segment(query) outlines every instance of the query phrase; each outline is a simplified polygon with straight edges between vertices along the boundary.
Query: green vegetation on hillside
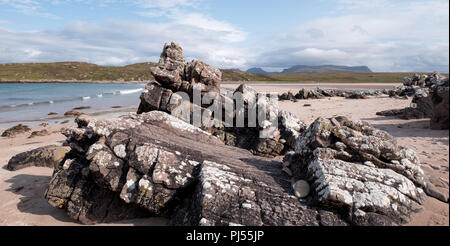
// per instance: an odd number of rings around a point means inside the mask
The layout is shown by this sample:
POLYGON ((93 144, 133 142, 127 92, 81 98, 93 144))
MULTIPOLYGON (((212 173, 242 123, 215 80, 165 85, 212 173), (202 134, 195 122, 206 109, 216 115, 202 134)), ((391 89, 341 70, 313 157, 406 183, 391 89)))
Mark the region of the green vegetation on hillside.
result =
MULTIPOLYGON (((101 66, 93 64, 80 62, 58 62, 56 63, 22 63, 0 64, 0 82, 41 81, 109 81, 114 82, 125 81, 149 81, 154 79, 150 72, 150 67, 155 66, 157 63, 140 63, 124 66, 101 66)), ((350 83, 384 83, 401 82, 403 77, 411 77, 414 73, 339 73, 317 74, 255 74, 227 69, 222 69, 223 77, 223 81, 243 82, 247 81, 276 82, 326 82, 337 83, 341 82, 350 83)))
POLYGON ((89 63, 75 62, 58 62, 56 63, 22 63, 0 64, 0 80, 5 81, 40 81, 63 80, 88 81, 147 81, 153 79, 149 69, 151 66, 155 66, 155 63, 141 63, 124 66, 101 66, 89 63))

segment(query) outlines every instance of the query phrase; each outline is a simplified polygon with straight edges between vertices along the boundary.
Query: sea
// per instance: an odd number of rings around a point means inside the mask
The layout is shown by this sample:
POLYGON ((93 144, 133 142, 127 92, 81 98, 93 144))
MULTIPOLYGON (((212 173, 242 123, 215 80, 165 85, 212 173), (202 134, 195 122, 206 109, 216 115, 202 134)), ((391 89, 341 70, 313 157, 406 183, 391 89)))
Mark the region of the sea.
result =
POLYGON ((92 108, 78 111, 85 113, 114 112, 121 109, 137 107, 139 103, 139 95, 145 89, 145 84, 115 83, 43 83, 6 83, 0 85, 0 128, 7 127, 21 123, 29 125, 35 125, 43 122, 54 123, 66 118, 64 113, 76 107, 81 107, 88 106, 92 108), (49 116, 50 112, 57 113, 49 116))

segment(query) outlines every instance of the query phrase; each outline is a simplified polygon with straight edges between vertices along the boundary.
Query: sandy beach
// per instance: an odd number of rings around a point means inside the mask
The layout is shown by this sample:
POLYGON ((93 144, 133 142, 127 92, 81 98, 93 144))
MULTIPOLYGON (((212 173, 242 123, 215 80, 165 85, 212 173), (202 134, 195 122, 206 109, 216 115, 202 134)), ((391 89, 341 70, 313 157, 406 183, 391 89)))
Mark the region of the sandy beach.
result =
MULTIPOLYGON (((292 112, 306 123, 311 123, 318 117, 345 116, 354 120, 366 120, 375 127, 386 131, 397 138, 399 144, 415 150, 419 156, 423 169, 436 183, 440 183, 439 190, 448 195, 449 163, 449 130, 430 130, 428 126, 429 119, 415 120, 400 120, 393 117, 378 116, 374 113, 384 110, 403 108, 410 105, 410 100, 393 99, 386 96, 366 99, 347 99, 338 97, 312 100, 301 100, 297 102, 285 101, 280 102, 280 108, 292 112)), ((11 138, 0 137, 0 198, 3 202, 0 206, 0 225, 81 225, 72 220, 61 210, 50 207, 44 197, 44 192, 52 174, 52 169, 35 167, 27 168, 12 172, 5 169, 9 159, 17 153, 52 144, 62 144, 65 138, 59 131, 63 127, 74 126, 73 117, 68 124, 55 124, 45 127, 51 134, 47 136, 28 138, 30 132, 11 138)), ((449 204, 429 197, 425 203, 423 211, 417 214, 407 225, 449 225, 449 204)), ((258 91, 283 92, 290 91, 294 92, 306 84, 291 84, 274 87, 265 83, 252 86, 258 91)), ((376 89, 391 88, 398 84, 363 84, 359 85, 351 84, 321 84, 320 87, 347 88, 371 88, 376 89)), ((168 220, 161 218, 149 218, 122 222, 108 225, 167 225, 168 220)), ((234 89, 238 84, 224 84, 223 88, 234 89)), ((33 126, 32 131, 41 130, 43 126, 33 126)), ((103 115, 93 117, 107 117, 103 115)), ((313 87, 318 84, 309 84, 313 87)))

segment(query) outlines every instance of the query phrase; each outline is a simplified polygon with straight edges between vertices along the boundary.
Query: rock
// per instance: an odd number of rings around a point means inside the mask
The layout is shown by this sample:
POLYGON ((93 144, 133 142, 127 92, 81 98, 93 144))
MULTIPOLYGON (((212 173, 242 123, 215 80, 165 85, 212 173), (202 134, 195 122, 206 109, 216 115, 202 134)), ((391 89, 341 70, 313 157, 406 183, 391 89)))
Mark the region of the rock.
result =
POLYGON ((57 115, 59 113, 53 112, 49 112, 48 115, 57 115))
POLYGON ((376 111, 376 115, 383 116, 399 116, 404 115, 404 113, 405 109, 391 109, 393 110, 388 110, 377 112, 376 111))
POLYGON ((345 97, 348 99, 367 99, 366 93, 365 93, 362 91, 355 91, 357 92, 353 92, 349 95, 345 97))
POLYGON ((220 86, 222 79, 222 74, 220 70, 209 65, 199 60, 195 60, 186 64, 184 79, 192 84, 202 83, 201 84, 205 85, 202 90, 207 92, 211 91, 220 92, 220 86))
MULTIPOLYGON (((283 167, 282 170, 284 172, 287 174, 288 174, 288 176, 292 177, 293 175, 291 170, 287 167, 283 167)), ((295 191, 295 188, 294 189, 295 191)))
POLYGON ((4 137, 13 137, 19 134, 31 131, 31 128, 30 128, 26 125, 19 124, 17 125, 7 129, 3 132, 1 136, 4 137))
POLYGON ((448 203, 449 198, 448 191, 444 193, 445 192, 441 192, 433 185, 431 185, 427 187, 425 191, 426 191, 428 195, 434 198, 435 198, 440 201, 446 203, 448 203))
POLYGON ((46 129, 42 129, 44 130, 37 131, 33 131, 29 137, 27 138, 32 138, 38 136, 46 136, 50 134, 46 129))
POLYGON ((155 76, 156 81, 148 83, 144 92, 140 96, 141 101, 137 113, 139 114, 147 112, 160 110, 171 114, 189 123, 194 124, 211 133, 227 144, 247 149, 256 155, 267 156, 276 156, 294 148, 296 137, 300 128, 297 122, 289 125, 271 122, 284 119, 279 114, 280 110, 275 100, 271 100, 267 95, 258 93, 252 88, 244 84, 240 85, 234 92, 229 91, 226 95, 220 93, 221 73, 219 69, 212 67, 201 61, 195 60, 185 64, 181 48, 176 43, 170 45, 166 44, 161 56, 160 62, 157 68, 152 68, 152 72, 155 76), (200 103, 196 102, 193 97, 194 88, 199 89, 204 100, 206 95, 212 96, 213 101, 209 103, 204 101, 200 103), (199 112, 202 117, 200 122, 194 120, 195 112, 199 112), (219 118, 216 114, 217 110, 223 113, 219 118), (290 129, 297 126, 298 130, 290 129), (278 141, 284 139, 283 144, 278 141), (184 73, 179 73, 182 69, 184 73))
POLYGON ((448 129, 449 125, 448 121, 449 109, 448 97, 449 89, 448 78, 436 73, 418 75, 417 73, 411 78, 404 78, 403 81, 404 85, 400 87, 397 87, 390 91, 389 92, 389 96, 398 98, 410 96, 414 96, 410 107, 400 110, 384 111, 376 114, 389 116, 394 115, 403 119, 414 119, 431 118, 430 124, 430 128, 435 129, 448 129))
POLYGON ((81 107, 76 107, 72 109, 74 110, 80 110, 91 109, 91 107, 89 106, 79 106, 81 107))
POLYGON ((373 96, 380 95, 384 93, 388 93, 388 91, 378 90, 372 90, 356 91, 352 90, 332 89, 322 89, 318 88, 308 89, 302 88, 295 96, 291 96, 290 92, 281 94, 279 97, 280 100, 288 100, 295 101, 295 99, 321 99, 327 97, 344 97, 352 99, 365 99, 369 96, 373 96))
POLYGON ((407 222, 412 214, 420 210, 426 196, 422 188, 430 187, 419 166, 419 161, 414 152, 397 145, 395 139, 384 131, 380 131, 361 121, 351 121, 343 117, 336 117, 334 122, 320 118, 299 134, 295 152, 288 152, 283 161, 287 164, 256 156, 245 150, 226 145, 209 133, 159 110, 146 113, 125 115, 118 118, 99 120, 94 119, 78 120, 80 127, 68 129, 64 132, 72 149, 56 167, 45 196, 52 206, 64 209, 70 217, 89 224, 155 215, 170 217, 173 225, 355 225, 395 225, 407 222), (297 184, 292 188, 289 175, 281 170, 288 165, 297 184))
POLYGON ((44 123, 39 124, 39 126, 46 127, 50 124, 44 122, 44 123))
POLYGON ((414 96, 413 100, 412 101, 412 106, 404 109, 403 115, 400 115, 399 118, 406 119, 414 119, 431 118, 432 110, 433 110, 433 106, 431 98, 428 93, 424 90, 418 90, 414 96))
POLYGON ((442 85, 437 87, 433 92, 431 98, 432 96, 432 102, 433 106, 431 119, 430 124, 431 129, 440 130, 449 129, 449 94, 448 77, 446 86, 442 85))
POLYGON ((303 180, 298 180, 293 186, 295 196, 299 198, 303 198, 308 196, 310 192, 310 187, 307 181, 303 180))
POLYGON ((185 60, 182 52, 182 48, 176 43, 172 42, 171 44, 166 43, 161 54, 160 59, 158 66, 149 68, 150 70, 155 79, 155 80, 171 89, 178 90, 182 83, 184 75, 185 60))
POLYGON ((61 162, 67 152, 69 151, 69 147, 64 147, 53 145, 42 147, 29 151, 18 154, 12 157, 9 161, 6 167, 9 171, 14 171, 28 167, 32 166, 43 167, 48 167, 53 168, 61 162))
POLYGON ((81 115, 81 113, 75 110, 70 110, 72 111, 68 111, 63 114, 66 116, 76 116, 81 115))
MULTIPOLYGON (((226 145, 210 134, 175 117, 160 111, 153 111, 147 113, 126 115, 121 117, 102 120, 91 119, 77 128, 70 128, 65 131, 71 150, 56 168, 45 195, 51 205, 65 210, 69 216, 83 223, 90 224, 156 215, 170 217, 172 225, 318 225, 322 223, 317 209, 308 206, 300 201, 294 196, 288 176, 281 171, 281 163, 261 157, 254 156, 246 150, 226 145)), ((335 223, 347 224, 339 215, 332 213, 335 223)))
POLYGON ((364 121, 351 121, 344 117, 336 117, 335 119, 340 125, 334 124, 328 119, 319 118, 315 121, 298 137, 295 154, 291 153, 288 159, 295 180, 307 180, 311 187, 310 202, 321 207, 341 208, 339 213, 349 223, 356 225, 390 225, 407 223, 413 214, 421 210, 426 197, 426 189, 432 187, 421 169, 417 155, 411 150, 397 145, 395 139, 386 132, 374 128, 364 121))

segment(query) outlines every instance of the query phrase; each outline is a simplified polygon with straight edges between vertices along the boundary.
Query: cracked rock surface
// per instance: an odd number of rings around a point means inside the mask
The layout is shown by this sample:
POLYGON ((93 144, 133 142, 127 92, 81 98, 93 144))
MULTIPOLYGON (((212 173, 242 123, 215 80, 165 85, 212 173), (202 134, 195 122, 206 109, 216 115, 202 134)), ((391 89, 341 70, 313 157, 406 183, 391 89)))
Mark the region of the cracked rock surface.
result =
POLYGON ((362 121, 351 121, 344 117, 338 117, 329 119, 319 118, 310 125, 298 138, 295 152, 290 152, 285 157, 285 164, 292 172, 294 180, 306 179, 311 187, 311 194, 308 199, 317 206, 337 209, 346 214, 346 219, 349 223, 357 225, 385 225, 402 224, 408 222, 414 213, 420 211, 427 195, 435 196, 435 187, 428 180, 421 169, 419 160, 414 151, 398 145, 393 137, 384 131, 375 129, 367 123, 362 121))
POLYGON ((247 149, 256 155, 267 156, 279 156, 294 148, 296 138, 306 125, 293 115, 280 109, 276 103, 265 95, 261 96, 252 88, 244 84, 240 85, 234 92, 220 93, 220 86, 222 79, 222 74, 219 70, 199 60, 194 60, 185 64, 181 46, 175 43, 171 43, 164 46, 158 66, 150 69, 156 81, 148 83, 144 92, 140 96, 141 101, 137 113, 141 113, 159 110, 169 113, 193 125, 195 110, 203 116, 200 127, 216 136, 225 143, 229 145, 247 149), (204 100, 206 95, 215 100, 209 103, 203 102, 194 102, 194 90, 198 90, 204 100), (249 122, 249 108, 254 114, 255 118, 263 114, 266 120, 258 120, 253 126, 249 122), (237 116, 242 116, 242 125, 237 126, 237 116), (281 124, 273 124, 270 119, 277 119, 281 124), (184 93, 188 98, 184 98, 178 92, 184 93), (242 104, 237 102, 237 98, 242 99, 242 104), (214 115, 220 111, 221 115, 214 115), (221 106, 217 102, 221 102, 221 106))
POLYGON ((395 225, 407 222, 413 213, 421 209, 428 183, 418 165, 418 160, 414 152, 396 145, 395 140, 385 132, 377 130, 363 122, 347 120, 339 117, 329 120, 319 118, 300 135, 296 143, 296 150, 288 153, 283 163, 262 157, 255 156, 246 150, 226 145, 216 137, 177 118, 161 111, 154 111, 138 115, 134 114, 103 120, 94 120, 87 117, 77 118, 78 127, 65 130, 71 150, 56 168, 45 195, 51 205, 65 210, 69 216, 86 224, 107 222, 146 216, 164 216, 170 218, 173 225, 395 225), (293 184, 302 179, 309 184, 300 189, 293 184), (282 169, 292 170, 290 175, 282 169), (302 193, 298 198, 295 191, 302 193))
POLYGON ((77 118, 78 128, 66 129, 67 142, 72 146, 70 151, 56 168, 45 195, 51 205, 65 210, 69 216, 86 224, 106 222, 145 216, 171 216, 173 224, 179 225, 212 223, 218 224, 275 225, 293 224, 298 225, 319 225, 318 210, 308 208, 297 199, 290 190, 289 178, 281 170, 281 163, 254 156, 248 151, 226 145, 210 134, 160 110, 138 115, 134 114, 113 119, 99 120, 92 120, 87 117, 77 118), (232 213, 233 217, 227 217, 227 213, 232 213))

